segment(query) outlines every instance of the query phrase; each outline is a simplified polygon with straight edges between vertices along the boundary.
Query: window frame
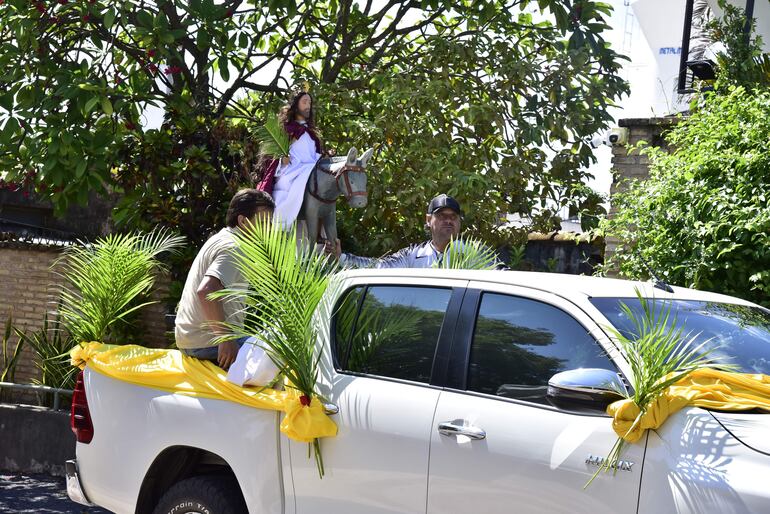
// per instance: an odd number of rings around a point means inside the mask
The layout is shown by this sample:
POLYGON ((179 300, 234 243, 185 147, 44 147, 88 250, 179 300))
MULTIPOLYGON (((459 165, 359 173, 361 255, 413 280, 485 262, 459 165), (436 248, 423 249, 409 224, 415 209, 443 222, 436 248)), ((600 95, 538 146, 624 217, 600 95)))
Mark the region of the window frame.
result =
POLYGON ((453 340, 445 387, 455 393, 463 394, 561 412, 575 415, 598 416, 606 417, 607 413, 578 412, 559 408, 554 406, 479 392, 467 389, 471 350, 475 328, 483 294, 493 294, 509 296, 542 303, 559 310, 576 321, 605 353, 608 359, 622 379, 627 380, 614 356, 615 350, 603 331, 593 319, 578 306, 565 298, 539 290, 519 286, 496 283, 471 282, 466 290, 463 303, 461 307, 453 340))
POLYGON ((466 290, 467 281, 451 280, 436 280, 414 283, 402 279, 394 282, 388 281, 354 282, 348 285, 338 296, 335 302, 329 330, 329 336, 331 359, 334 370, 338 374, 358 377, 362 377, 427 387, 442 388, 445 384, 446 371, 450 360, 450 353, 458 317, 466 290), (353 325, 354 332, 362 308, 370 289, 378 287, 424 288, 450 290, 450 296, 439 333, 431 367, 431 374, 429 382, 422 382, 406 379, 353 371, 342 368, 338 358, 337 346, 337 314, 342 303, 354 289, 363 289, 363 294, 358 302, 353 325))

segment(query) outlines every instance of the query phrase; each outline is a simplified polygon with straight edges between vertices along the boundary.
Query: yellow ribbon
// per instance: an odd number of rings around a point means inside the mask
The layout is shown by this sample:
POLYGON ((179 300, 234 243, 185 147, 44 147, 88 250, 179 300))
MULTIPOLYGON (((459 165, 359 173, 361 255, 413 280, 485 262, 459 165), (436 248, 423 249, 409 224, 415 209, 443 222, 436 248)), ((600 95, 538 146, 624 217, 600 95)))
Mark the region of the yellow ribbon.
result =
POLYGON ((631 399, 618 400, 607 407, 607 413, 613 417, 612 427, 618 436, 631 443, 638 441, 644 434, 647 429, 655 429, 661 426, 669 416, 688 405, 717 410, 734 411, 757 409, 770 410, 770 376, 759 374, 747 374, 719 371, 708 368, 702 368, 691 373, 665 390, 655 401, 648 405, 644 413, 640 416, 641 410, 631 399))
POLYGON ((251 407, 284 412, 285 416, 280 425, 280 430, 289 438, 302 442, 311 442, 318 437, 334 437, 337 433, 337 426, 325 413, 322 403, 314 397, 308 406, 303 405, 298 391, 291 389, 282 392, 270 388, 240 387, 226 380, 226 372, 211 362, 189 357, 177 350, 154 349, 133 345, 122 346, 92 342, 79 344, 69 352, 72 364, 82 369, 88 364, 89 368, 107 376, 137 385, 161 390, 166 392, 200 398, 227 400, 251 407))

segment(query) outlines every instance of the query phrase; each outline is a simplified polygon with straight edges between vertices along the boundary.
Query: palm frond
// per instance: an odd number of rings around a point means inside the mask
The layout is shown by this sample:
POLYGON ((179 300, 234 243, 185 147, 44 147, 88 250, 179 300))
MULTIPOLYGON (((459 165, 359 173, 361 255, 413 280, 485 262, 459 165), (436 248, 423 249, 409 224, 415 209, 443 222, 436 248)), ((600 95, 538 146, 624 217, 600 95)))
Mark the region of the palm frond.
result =
MULTIPOLYGON (((639 408, 640 412, 629 431, 633 431, 649 408, 664 394, 667 388, 681 380, 697 369, 708 367, 725 370, 734 370, 733 366, 720 361, 714 352, 720 347, 710 344, 709 340, 696 344, 700 334, 685 333, 685 328, 679 325, 669 302, 657 302, 644 297, 637 288, 636 294, 641 306, 641 313, 634 310, 625 303, 621 304, 621 309, 632 325, 631 333, 627 336, 614 327, 607 327, 614 337, 621 354, 630 366, 632 374, 629 378, 633 391, 630 397, 639 408)), ((601 466, 585 486, 587 487, 600 472, 615 469, 614 464, 619 460, 625 444, 623 438, 619 437, 601 466)))
POLYGON ((289 136, 283 127, 278 117, 272 117, 267 120, 265 124, 257 130, 256 136, 260 143, 260 153, 269 156, 276 158, 289 155, 290 140, 289 136))
POLYGON ((435 264, 435 267, 446 269, 462 269, 485 270, 492 270, 498 268, 498 262, 496 252, 479 240, 472 238, 460 238, 451 240, 444 252, 443 258, 435 264))
MULTIPOLYGON (((316 350, 317 326, 313 318, 329 284, 330 275, 339 269, 338 264, 306 245, 297 245, 296 225, 286 232, 281 225, 270 220, 259 221, 236 234, 237 246, 233 253, 236 264, 249 287, 231 288, 215 293, 213 297, 238 299, 245 307, 245 318, 242 326, 230 325, 231 337, 258 335, 266 343, 261 347, 287 378, 287 386, 310 398, 320 397, 316 390, 320 354, 316 350)), ((315 450, 319 473, 324 474, 318 441, 311 444, 315 450)))
POLYGON ((73 338, 58 327, 60 320, 56 319, 54 327, 50 327, 47 313, 41 328, 32 332, 14 329, 19 339, 32 348, 38 358, 35 364, 40 373, 40 378, 32 381, 38 384, 57 388, 72 389, 75 384, 75 379, 78 369, 70 364, 69 352, 74 344, 73 338))
POLYGON ((92 243, 80 243, 67 248, 55 265, 56 273, 65 280, 59 291, 61 301, 59 311, 63 325, 76 341, 105 341, 111 329, 116 323, 126 321, 127 316, 151 302, 136 304, 137 300, 151 289, 155 281, 155 273, 165 268, 157 258, 162 252, 176 252, 185 239, 166 230, 159 230, 148 233, 111 234, 92 243))

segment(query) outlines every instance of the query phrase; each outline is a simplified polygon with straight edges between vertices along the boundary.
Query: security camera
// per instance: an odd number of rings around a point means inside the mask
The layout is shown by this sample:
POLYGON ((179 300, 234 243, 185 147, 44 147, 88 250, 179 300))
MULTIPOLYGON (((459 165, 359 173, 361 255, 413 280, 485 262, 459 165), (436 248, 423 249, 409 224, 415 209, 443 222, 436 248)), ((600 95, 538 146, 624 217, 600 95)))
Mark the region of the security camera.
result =
POLYGON ((607 144, 611 146, 621 146, 627 144, 628 140, 628 129, 623 127, 615 127, 610 130, 607 134, 607 144))
POLYGON ((602 134, 598 134, 590 139, 586 139, 586 142, 594 149, 598 148, 603 145, 610 146, 620 146, 625 145, 628 141, 628 128, 616 127, 602 134))

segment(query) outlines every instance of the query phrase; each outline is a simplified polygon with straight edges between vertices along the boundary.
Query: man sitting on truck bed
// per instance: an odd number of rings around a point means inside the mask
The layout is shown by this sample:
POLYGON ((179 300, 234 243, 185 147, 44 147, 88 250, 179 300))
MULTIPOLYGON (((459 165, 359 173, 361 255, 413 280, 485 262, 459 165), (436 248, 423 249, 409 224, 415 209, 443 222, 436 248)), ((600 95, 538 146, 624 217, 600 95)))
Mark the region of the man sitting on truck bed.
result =
POLYGON ((224 369, 228 369, 235 359, 240 345, 238 341, 229 341, 212 345, 214 338, 229 333, 223 322, 240 325, 243 318, 242 305, 233 299, 208 299, 211 293, 245 282, 235 263, 232 252, 236 244, 235 235, 258 217, 272 216, 275 205, 273 199, 268 193, 254 189, 244 189, 237 192, 231 200, 226 217, 227 226, 211 237, 200 250, 191 266, 176 314, 175 335, 177 347, 187 355, 215 362, 224 369))

